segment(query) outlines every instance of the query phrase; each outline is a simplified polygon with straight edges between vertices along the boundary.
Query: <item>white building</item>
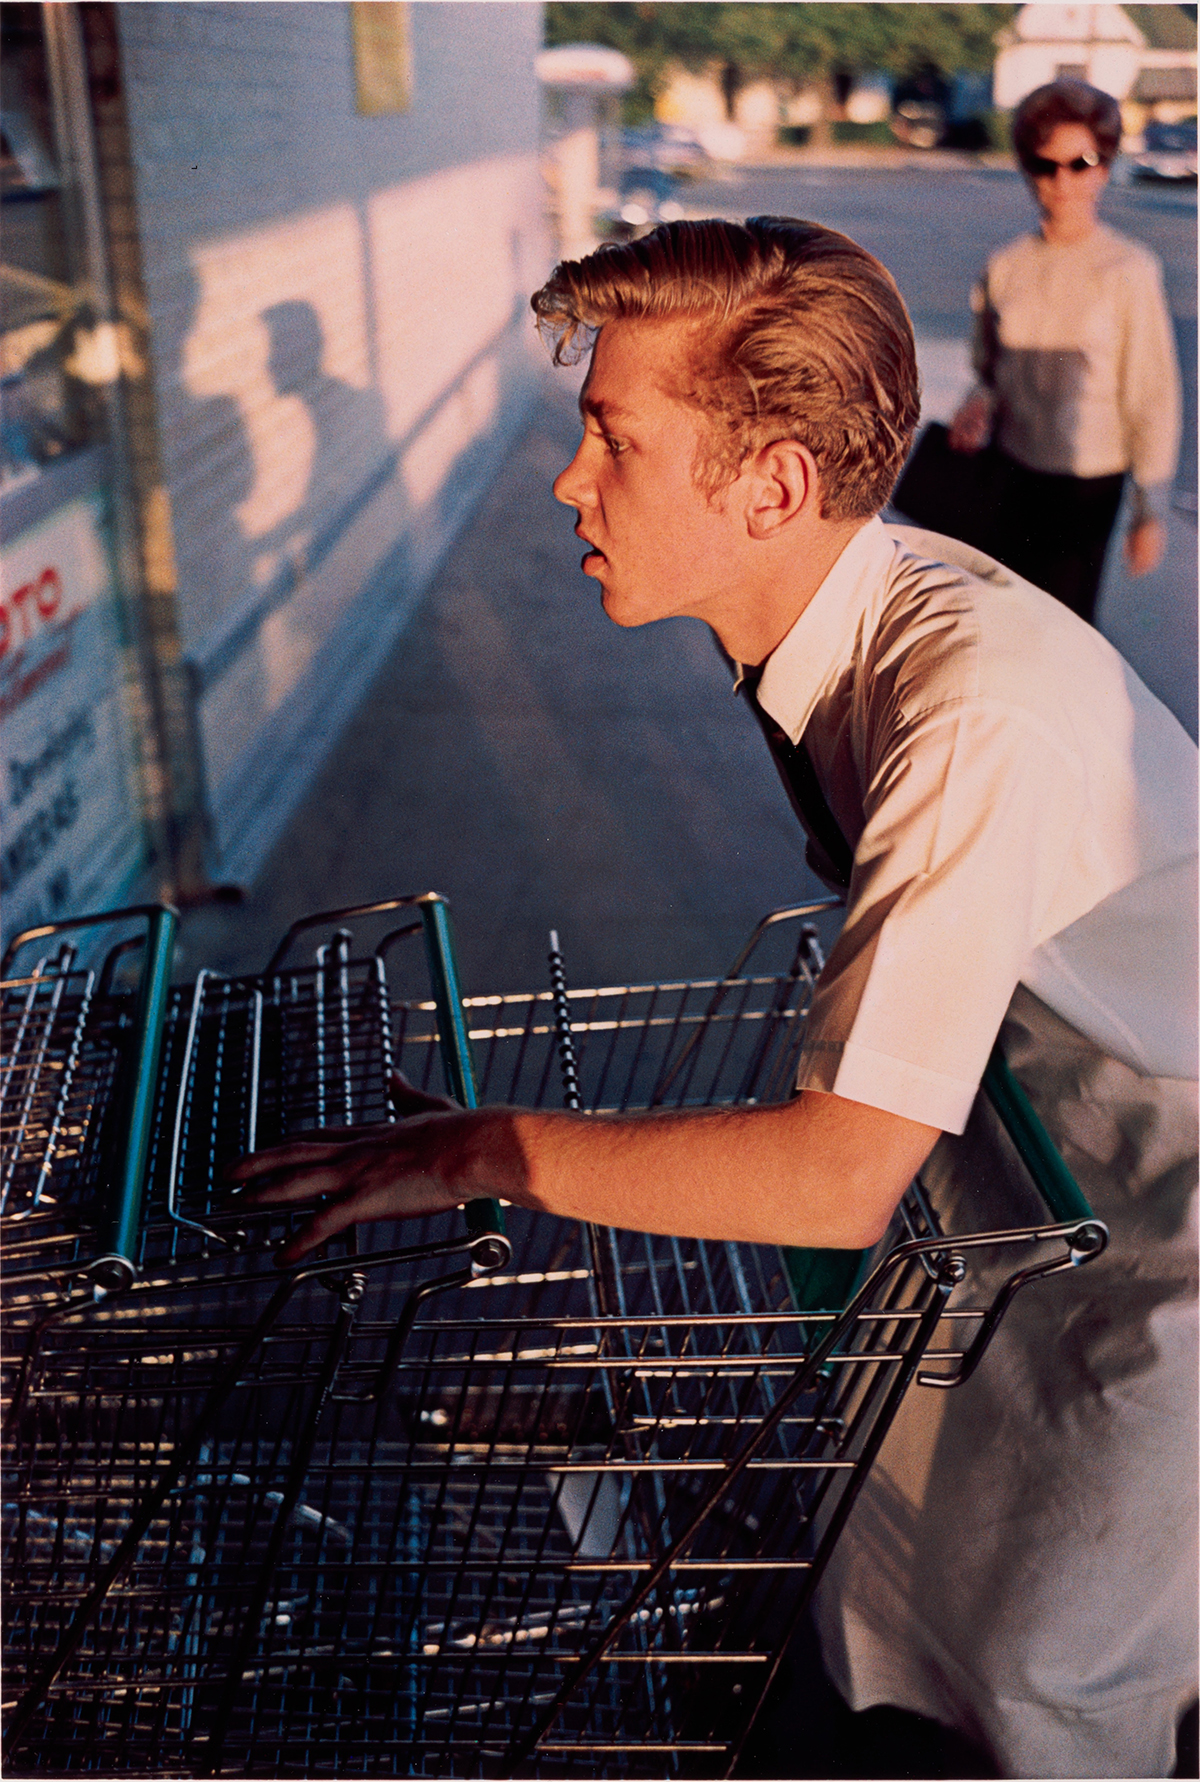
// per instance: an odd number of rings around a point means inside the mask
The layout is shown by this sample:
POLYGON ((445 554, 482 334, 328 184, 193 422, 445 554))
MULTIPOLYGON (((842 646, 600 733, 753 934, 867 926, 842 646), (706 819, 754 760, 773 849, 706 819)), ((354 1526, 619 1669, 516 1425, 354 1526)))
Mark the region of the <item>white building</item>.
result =
POLYGON ((1071 5, 1033 4, 1022 6, 996 59, 994 74, 995 103, 1010 109, 1035 88, 1063 76, 1073 76, 1109 92, 1122 102, 1127 130, 1138 131, 1150 115, 1173 119, 1195 113, 1197 89, 1197 32, 1195 20, 1179 5, 1071 5))

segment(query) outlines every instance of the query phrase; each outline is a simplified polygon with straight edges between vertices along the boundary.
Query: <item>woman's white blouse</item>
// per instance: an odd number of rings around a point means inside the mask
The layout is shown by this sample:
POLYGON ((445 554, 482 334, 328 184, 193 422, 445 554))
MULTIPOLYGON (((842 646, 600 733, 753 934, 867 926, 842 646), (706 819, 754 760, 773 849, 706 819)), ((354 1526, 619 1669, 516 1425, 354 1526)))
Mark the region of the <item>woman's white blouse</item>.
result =
POLYGON ((1024 236, 993 253, 973 294, 975 370, 996 399, 996 441, 1009 456, 1037 471, 1094 477, 1130 471, 1139 490, 1150 490, 1174 477, 1180 439, 1181 395, 1173 332, 1163 292, 1160 263, 1149 249, 1101 225, 1082 242, 1048 243, 1039 233, 1024 236))

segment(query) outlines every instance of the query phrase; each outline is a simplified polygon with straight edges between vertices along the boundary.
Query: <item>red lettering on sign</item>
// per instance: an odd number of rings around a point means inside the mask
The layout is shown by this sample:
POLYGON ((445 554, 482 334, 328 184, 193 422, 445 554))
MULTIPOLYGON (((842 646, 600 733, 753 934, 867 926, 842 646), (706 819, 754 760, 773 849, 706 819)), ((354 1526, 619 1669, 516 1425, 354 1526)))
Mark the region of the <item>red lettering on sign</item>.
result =
POLYGON ((62 600, 62 584, 58 571, 52 567, 48 567, 41 572, 35 585, 35 598, 38 611, 42 618, 49 619, 57 610, 62 600))
POLYGON ((5 601, 0 601, 0 659, 4 658, 10 648, 26 642, 32 637, 35 627, 34 611, 42 621, 51 621, 58 612, 62 602, 63 588, 61 576, 56 567, 45 567, 36 579, 22 584, 11 592, 5 601))

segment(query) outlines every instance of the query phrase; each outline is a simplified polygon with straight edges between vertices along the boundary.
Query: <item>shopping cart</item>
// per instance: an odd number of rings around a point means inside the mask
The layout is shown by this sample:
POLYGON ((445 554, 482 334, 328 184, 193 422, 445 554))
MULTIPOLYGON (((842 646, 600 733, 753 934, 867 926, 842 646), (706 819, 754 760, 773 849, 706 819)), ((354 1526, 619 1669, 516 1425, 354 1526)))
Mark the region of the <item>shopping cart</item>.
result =
POLYGON ((788 1095, 820 959, 809 906, 768 917, 724 979, 569 991, 556 945, 546 991, 460 998, 442 900, 425 896, 298 924, 262 975, 169 988, 157 961, 168 940, 152 913, 129 987, 111 957, 90 986, 48 953, 2 991, 20 1109, 5 1224, 18 1260, 4 1302, 9 1324, 5 1484, 7 1774, 727 1775, 905 1391, 957 1387, 978 1364, 1012 1295, 1029 1281, 1088 1261, 1106 1238, 997 1060, 988 1081, 1033 1177, 1004 1229, 944 1228, 924 1185, 914 1182, 880 1254, 865 1261, 599 1229, 494 1207, 345 1236, 323 1257, 281 1274, 263 1263, 292 1215, 229 1210, 219 1172, 244 1147, 290 1133, 387 1117, 390 1068, 458 1097, 595 1109, 747 1105, 788 1095), (400 914, 371 950, 344 925, 400 914), (129 1122, 142 1107, 142 1180, 126 1155, 129 1122), (327 933, 310 963, 287 965, 306 928, 327 933), (97 1184, 117 1200, 94 1218, 97 1184), (94 1051, 117 1061, 80 1075, 94 1051))

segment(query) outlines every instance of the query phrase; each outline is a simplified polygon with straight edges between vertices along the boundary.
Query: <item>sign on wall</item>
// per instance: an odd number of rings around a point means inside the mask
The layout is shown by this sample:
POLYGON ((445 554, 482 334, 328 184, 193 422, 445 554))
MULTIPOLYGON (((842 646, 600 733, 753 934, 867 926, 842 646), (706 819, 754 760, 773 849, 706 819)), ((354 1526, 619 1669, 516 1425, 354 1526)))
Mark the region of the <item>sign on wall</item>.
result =
POLYGON ((0 590, 0 893, 5 936, 39 922, 111 906, 120 901, 142 861, 144 845, 122 703, 122 665, 100 492, 77 495, 5 545, 0 590))
POLYGON ((391 0, 352 0, 350 11, 356 90, 356 109, 361 115, 374 116, 403 112, 410 108, 412 93, 412 70, 409 5, 391 0))

